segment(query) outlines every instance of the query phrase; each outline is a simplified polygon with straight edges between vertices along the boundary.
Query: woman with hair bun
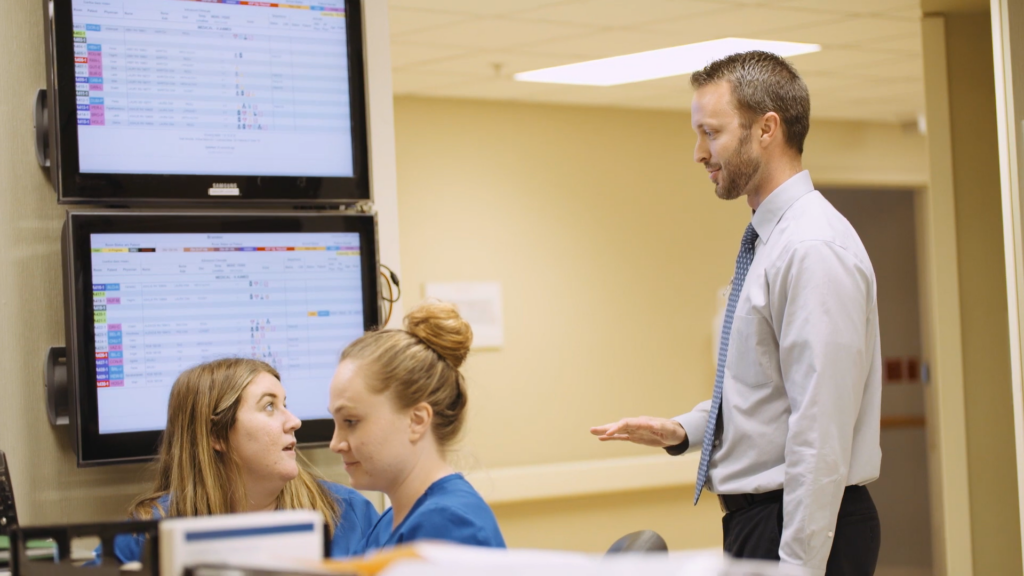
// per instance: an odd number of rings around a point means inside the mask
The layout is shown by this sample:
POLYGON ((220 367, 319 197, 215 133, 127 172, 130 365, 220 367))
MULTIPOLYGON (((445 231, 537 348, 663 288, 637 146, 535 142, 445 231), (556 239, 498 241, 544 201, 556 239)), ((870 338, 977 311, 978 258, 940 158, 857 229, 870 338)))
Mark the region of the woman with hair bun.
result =
POLYGON ((464 544, 505 548, 505 544, 493 512, 471 485, 447 463, 445 455, 463 427, 467 402, 464 378, 459 369, 468 354, 473 332, 451 304, 430 303, 421 305, 406 316, 404 330, 382 330, 366 334, 346 347, 331 383, 329 408, 336 423, 331 449, 342 456, 355 489, 383 491, 392 502, 363 542, 369 551, 422 539, 444 540, 464 544))

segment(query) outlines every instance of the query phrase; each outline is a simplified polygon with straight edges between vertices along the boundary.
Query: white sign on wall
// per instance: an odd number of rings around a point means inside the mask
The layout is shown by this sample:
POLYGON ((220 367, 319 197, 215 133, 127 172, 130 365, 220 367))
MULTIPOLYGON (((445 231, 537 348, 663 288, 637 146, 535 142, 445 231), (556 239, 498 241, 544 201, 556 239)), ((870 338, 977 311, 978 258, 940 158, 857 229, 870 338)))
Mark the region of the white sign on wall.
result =
POLYGON ((461 316, 472 326, 474 336, 472 348, 500 348, 504 343, 502 301, 502 291, 500 282, 459 282, 455 283, 426 283, 424 296, 453 304, 457 307, 461 316))

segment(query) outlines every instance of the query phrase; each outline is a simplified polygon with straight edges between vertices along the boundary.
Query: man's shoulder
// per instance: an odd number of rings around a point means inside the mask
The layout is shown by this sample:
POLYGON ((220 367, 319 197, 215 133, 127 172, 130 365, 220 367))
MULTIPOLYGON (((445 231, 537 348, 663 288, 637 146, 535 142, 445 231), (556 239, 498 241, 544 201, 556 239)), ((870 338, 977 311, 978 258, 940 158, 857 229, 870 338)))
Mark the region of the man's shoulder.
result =
POLYGON ((857 232, 846 218, 818 191, 813 191, 794 203, 780 221, 777 229, 769 243, 773 244, 774 262, 769 268, 782 269, 791 258, 807 252, 845 253, 858 267, 871 268, 870 258, 857 232))
POLYGON ((807 194, 790 207, 780 220, 777 233, 772 235, 771 242, 777 242, 779 253, 787 253, 800 244, 810 242, 824 242, 833 244, 847 251, 857 254, 866 252, 856 231, 847 219, 817 190, 807 194))

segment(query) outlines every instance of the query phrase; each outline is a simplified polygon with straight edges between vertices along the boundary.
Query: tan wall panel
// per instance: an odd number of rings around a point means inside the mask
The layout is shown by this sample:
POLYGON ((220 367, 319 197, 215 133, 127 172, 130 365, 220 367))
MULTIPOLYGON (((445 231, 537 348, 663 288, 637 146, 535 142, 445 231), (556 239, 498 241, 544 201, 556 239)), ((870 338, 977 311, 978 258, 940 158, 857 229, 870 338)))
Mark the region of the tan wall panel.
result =
POLYGON ((946 15, 946 33, 957 235, 960 269, 960 292, 972 529, 975 574, 1021 574, 1021 545, 1016 488, 1016 459, 1007 318, 1006 284, 1003 247, 1001 194, 999 176, 996 105, 991 52, 991 21, 987 13, 946 15))

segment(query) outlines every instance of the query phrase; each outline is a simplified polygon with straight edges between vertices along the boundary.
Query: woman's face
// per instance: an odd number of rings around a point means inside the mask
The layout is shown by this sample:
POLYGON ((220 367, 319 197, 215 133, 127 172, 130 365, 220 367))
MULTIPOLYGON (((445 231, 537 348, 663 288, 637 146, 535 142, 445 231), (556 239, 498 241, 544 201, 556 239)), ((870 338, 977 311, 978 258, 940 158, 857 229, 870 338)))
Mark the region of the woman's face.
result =
POLYGON ((388 493, 407 477, 415 460, 409 410, 399 410, 388 394, 376 394, 368 389, 364 375, 358 363, 346 359, 339 365, 331 382, 329 407, 335 422, 335 430, 330 446, 333 451, 341 455, 354 487, 361 490, 373 490, 388 493))
POLYGON ((301 421, 285 408, 285 392, 280 382, 270 374, 261 373, 243 391, 234 424, 229 433, 231 451, 240 464, 243 476, 250 490, 258 486, 271 487, 275 484, 282 486, 298 475, 295 447, 296 441, 294 433, 301 425, 301 421))

